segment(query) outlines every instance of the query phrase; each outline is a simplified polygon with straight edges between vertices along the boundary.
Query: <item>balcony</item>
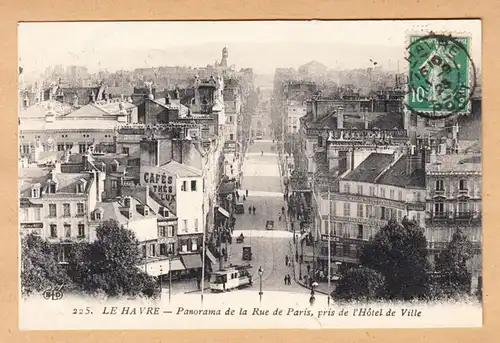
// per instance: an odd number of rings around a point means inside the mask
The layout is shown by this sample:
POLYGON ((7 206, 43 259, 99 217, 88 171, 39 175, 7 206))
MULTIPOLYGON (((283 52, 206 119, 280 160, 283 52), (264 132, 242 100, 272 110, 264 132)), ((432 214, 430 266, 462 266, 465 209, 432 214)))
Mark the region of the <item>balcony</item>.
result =
MULTIPOLYGON (((448 241, 442 242, 427 241, 427 249, 430 250, 434 250, 438 251, 446 249, 449 243, 448 241)), ((482 243, 480 242, 471 242, 473 251, 477 252, 481 251, 481 247, 482 243)))
POLYGON ((459 223, 465 224, 466 223, 477 224, 481 222, 481 213, 476 211, 472 211, 460 212, 437 212, 431 213, 427 212, 427 216, 426 221, 427 224, 438 223, 448 224, 459 223))

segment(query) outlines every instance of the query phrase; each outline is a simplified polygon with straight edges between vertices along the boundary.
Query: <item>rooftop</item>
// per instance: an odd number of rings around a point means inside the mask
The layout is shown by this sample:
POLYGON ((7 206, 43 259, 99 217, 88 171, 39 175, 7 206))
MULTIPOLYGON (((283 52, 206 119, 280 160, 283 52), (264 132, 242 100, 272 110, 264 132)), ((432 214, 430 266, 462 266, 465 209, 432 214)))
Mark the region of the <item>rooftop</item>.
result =
POLYGON ((394 161, 394 158, 392 154, 372 153, 356 168, 350 172, 349 171, 348 175, 343 179, 349 181, 356 181, 361 182, 374 183, 378 175, 394 161))
POLYGON ((177 162, 177 161, 172 160, 170 161, 165 163, 161 165, 161 168, 171 173, 176 175, 178 177, 201 177, 202 175, 202 171, 196 168, 183 164, 177 162))
POLYGON ((55 100, 47 100, 32 105, 25 109, 23 109, 19 112, 19 116, 21 119, 26 118, 26 119, 31 118, 44 118, 48 111, 52 111, 56 116, 63 116, 73 112, 75 108, 67 104, 62 103, 55 100))
POLYGON ((425 171, 422 169, 417 169, 412 172, 412 174, 407 174, 407 164, 409 156, 405 155, 407 156, 403 156, 382 175, 377 181, 378 184, 382 184, 395 186, 400 187, 421 188, 425 188, 425 171))
POLYGON ((426 164, 426 171, 431 173, 434 172, 453 172, 457 173, 464 172, 482 172, 481 154, 477 153, 461 153, 457 154, 437 155, 435 163, 430 163, 426 164))

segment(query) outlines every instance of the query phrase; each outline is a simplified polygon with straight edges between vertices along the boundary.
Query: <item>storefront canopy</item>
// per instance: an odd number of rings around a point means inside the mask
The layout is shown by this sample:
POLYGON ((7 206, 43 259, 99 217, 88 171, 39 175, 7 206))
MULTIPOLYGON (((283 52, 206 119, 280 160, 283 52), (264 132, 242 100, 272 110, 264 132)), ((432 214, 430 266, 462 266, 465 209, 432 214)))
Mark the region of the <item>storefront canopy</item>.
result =
POLYGON ((209 259, 212 262, 210 263, 216 264, 217 262, 217 260, 213 254, 209 249, 206 249, 206 255, 209 259))
POLYGON ((184 265, 180 259, 177 258, 170 261, 167 259, 159 260, 146 263, 137 267, 140 269, 148 274, 148 275, 155 276, 165 275, 169 273, 170 269, 173 271, 185 270, 186 269, 184 265))
POLYGON ((219 212, 226 217, 229 218, 230 216, 229 212, 223 208, 219 206, 218 209, 219 212))
POLYGON ((202 268, 202 263, 201 256, 198 254, 191 254, 189 255, 182 255, 182 261, 183 261, 186 268, 187 269, 193 269, 202 268))

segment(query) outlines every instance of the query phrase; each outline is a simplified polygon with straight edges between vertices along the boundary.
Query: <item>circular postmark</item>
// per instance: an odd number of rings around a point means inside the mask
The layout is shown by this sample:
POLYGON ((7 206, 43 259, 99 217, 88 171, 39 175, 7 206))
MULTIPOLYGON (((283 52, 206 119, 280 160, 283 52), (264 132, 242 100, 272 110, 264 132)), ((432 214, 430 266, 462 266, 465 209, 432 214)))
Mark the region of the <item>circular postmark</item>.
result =
POLYGON ((428 119, 443 119, 461 113, 470 113, 470 101, 476 85, 476 73, 474 64, 469 53, 470 37, 454 37, 450 35, 436 34, 431 33, 427 35, 410 35, 410 42, 406 50, 408 66, 408 91, 405 98, 405 108, 410 111, 428 119))

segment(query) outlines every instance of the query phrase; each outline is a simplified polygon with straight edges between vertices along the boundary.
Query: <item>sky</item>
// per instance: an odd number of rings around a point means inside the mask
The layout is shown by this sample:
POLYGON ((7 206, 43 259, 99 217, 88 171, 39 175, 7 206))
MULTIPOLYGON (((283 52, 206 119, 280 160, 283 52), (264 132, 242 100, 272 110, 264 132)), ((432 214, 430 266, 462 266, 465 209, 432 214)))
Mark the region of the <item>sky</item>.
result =
POLYGON ((229 64, 234 64, 238 68, 253 68, 256 73, 272 74, 276 68, 289 67, 296 68, 314 59, 333 69, 368 68, 371 64, 370 59, 378 62, 384 69, 397 70, 398 66, 403 72, 407 32, 466 33, 472 37, 471 55, 476 65, 481 65, 481 20, 448 20, 428 21, 277 21, 133 22, 70 22, 48 23, 19 23, 19 60, 26 73, 42 73, 49 66, 60 64, 86 66, 90 72, 107 69, 111 71, 150 67, 183 65, 196 67, 205 66, 221 59, 221 49, 227 46, 229 53, 229 64))

